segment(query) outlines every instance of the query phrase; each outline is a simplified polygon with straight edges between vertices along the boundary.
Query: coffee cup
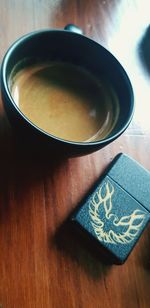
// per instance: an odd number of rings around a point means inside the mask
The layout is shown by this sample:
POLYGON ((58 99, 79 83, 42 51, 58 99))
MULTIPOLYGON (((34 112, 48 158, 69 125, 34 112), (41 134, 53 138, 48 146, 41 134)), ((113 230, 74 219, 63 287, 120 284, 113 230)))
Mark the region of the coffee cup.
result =
POLYGON ((17 40, 7 51, 2 63, 1 72, 1 87, 3 104, 7 115, 12 125, 22 140, 30 141, 40 149, 46 150, 64 154, 68 156, 75 156, 89 154, 102 148, 113 141, 123 133, 128 126, 133 116, 134 102, 132 86, 128 76, 124 69, 115 57, 101 45, 83 35, 81 29, 73 25, 67 25, 64 30, 42 30, 33 32, 26 35, 17 40))

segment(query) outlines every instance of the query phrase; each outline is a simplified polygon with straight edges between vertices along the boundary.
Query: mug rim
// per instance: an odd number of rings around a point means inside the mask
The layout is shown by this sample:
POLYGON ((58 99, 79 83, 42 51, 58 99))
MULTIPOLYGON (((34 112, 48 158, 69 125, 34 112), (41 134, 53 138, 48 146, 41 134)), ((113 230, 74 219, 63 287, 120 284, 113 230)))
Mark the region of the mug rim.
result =
POLYGON ((117 138, 126 130, 130 123, 133 117, 134 111, 134 94, 132 85, 127 73, 121 64, 113 54, 103 46, 95 41, 93 39, 89 38, 83 34, 77 33, 69 30, 59 29, 43 29, 41 30, 36 30, 26 34, 22 36, 15 41, 11 45, 8 49, 3 59, 1 67, 1 76, 5 92, 5 93, 13 106, 22 118, 30 125, 36 130, 43 135, 43 134, 47 137, 49 137, 59 142, 69 144, 71 145, 84 147, 93 146, 104 145, 109 143, 117 138), (119 65, 127 81, 129 90, 130 92, 130 112, 126 121, 123 126, 119 131, 112 135, 100 140, 88 142, 89 141, 73 141, 64 139, 56 136, 45 131, 32 122, 31 120, 27 118, 17 105, 11 95, 6 77, 6 71, 8 63, 9 60, 14 49, 22 43, 28 39, 33 39, 31 38, 35 36, 43 33, 51 33, 49 32, 64 33, 68 33, 71 35, 75 36, 79 36, 86 40, 91 41, 91 43, 96 45, 104 50, 108 55, 112 57, 115 62, 119 65))

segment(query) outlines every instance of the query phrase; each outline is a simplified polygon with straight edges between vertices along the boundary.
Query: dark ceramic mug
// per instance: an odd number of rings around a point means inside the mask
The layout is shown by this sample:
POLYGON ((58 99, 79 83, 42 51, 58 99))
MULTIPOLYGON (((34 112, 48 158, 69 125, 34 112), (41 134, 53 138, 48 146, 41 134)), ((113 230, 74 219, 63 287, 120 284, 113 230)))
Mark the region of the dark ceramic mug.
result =
POLYGON ((42 30, 33 32, 22 37, 15 42, 8 50, 3 60, 1 70, 1 85, 2 97, 6 113, 12 125, 22 137, 21 140, 32 140, 32 144, 39 146, 54 152, 64 153, 69 156, 73 156, 89 154, 102 148, 120 136, 128 126, 132 118, 134 106, 133 91, 130 81, 124 69, 114 56, 102 46, 94 41, 84 36, 79 28, 73 25, 67 25, 64 30, 42 30), (120 112, 118 120, 110 135, 102 140, 90 142, 77 142, 67 141, 47 133, 35 125, 22 113, 13 100, 8 86, 9 77, 16 64, 25 58, 40 58, 48 59, 52 61, 59 60, 75 64, 87 69, 96 76, 104 74, 114 88, 119 100, 120 112))

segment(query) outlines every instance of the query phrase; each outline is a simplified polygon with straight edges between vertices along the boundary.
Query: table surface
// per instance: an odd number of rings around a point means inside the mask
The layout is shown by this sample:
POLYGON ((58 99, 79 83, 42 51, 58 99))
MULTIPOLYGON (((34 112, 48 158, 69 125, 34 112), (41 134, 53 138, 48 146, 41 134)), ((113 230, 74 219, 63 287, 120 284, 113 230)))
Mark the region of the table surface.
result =
POLYGON ((24 34, 37 29, 48 28, 62 28, 69 23, 74 23, 83 29, 84 33, 104 46, 114 54, 126 69, 133 85, 136 105, 134 118, 131 124, 124 134, 113 143, 96 153, 84 157, 68 159, 50 159, 46 162, 21 154, 15 140, 0 102, 0 247, 0 307, 7 308, 56 308, 61 306, 67 308, 100 308, 150 307, 150 227, 147 228, 124 265, 120 266, 107 266, 93 253, 79 241, 77 237, 67 233, 58 231, 69 214, 83 197, 117 153, 123 152, 128 154, 150 170, 150 122, 149 118, 150 90, 150 75, 148 59, 144 56, 145 33, 150 21, 150 5, 148 0, 73 0, 12 0, 0 0, 0 54, 1 60, 12 42, 24 34))

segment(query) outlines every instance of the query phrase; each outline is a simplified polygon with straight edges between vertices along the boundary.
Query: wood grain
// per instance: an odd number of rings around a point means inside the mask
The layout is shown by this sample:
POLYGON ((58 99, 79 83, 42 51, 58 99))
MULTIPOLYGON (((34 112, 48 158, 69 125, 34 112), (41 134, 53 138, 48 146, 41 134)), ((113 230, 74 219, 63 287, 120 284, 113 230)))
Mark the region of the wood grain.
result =
POLYGON ((135 308, 139 307, 146 308, 150 307, 150 227, 147 228, 128 260, 123 266, 106 266, 75 237, 60 228, 67 217, 117 153, 124 152, 130 155, 150 171, 150 123, 149 119, 150 85, 150 76, 143 58, 141 57, 143 37, 149 23, 149 2, 137 0, 112 1, 86 0, 75 1, 63 0, 13 0, 0 0, 0 60, 13 41, 25 33, 42 28, 62 28, 68 23, 74 23, 81 27, 86 35, 94 39, 110 50, 120 61, 126 69, 130 77, 134 88, 136 105, 134 120, 126 132, 114 142, 97 153, 84 157, 65 160, 60 158, 55 160, 50 157, 48 161, 42 161, 30 155, 30 148, 23 154, 21 148, 12 132, 3 110, 2 104, 0 104, 0 242, 0 308, 56 308, 61 306, 67 308, 135 308))

